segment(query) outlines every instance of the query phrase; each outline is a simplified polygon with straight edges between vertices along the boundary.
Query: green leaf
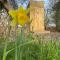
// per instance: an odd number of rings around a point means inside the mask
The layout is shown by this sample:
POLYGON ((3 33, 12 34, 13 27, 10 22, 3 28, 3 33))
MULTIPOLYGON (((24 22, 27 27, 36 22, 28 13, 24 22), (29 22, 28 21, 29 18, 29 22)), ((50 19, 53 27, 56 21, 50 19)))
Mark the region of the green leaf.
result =
POLYGON ((3 60, 6 60, 7 54, 6 55, 7 45, 7 40, 6 40, 4 49, 3 56, 3 60))

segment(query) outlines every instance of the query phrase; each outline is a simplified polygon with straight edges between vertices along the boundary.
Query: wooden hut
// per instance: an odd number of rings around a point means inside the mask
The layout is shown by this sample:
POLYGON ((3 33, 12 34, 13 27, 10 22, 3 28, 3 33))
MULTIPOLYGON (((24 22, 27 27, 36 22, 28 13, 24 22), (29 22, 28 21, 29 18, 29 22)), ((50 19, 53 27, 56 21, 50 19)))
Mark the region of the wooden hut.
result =
POLYGON ((35 1, 31 0, 30 3, 30 20, 32 20, 32 22, 30 26, 31 31, 36 32, 44 32, 45 31, 44 22, 44 1, 35 1))

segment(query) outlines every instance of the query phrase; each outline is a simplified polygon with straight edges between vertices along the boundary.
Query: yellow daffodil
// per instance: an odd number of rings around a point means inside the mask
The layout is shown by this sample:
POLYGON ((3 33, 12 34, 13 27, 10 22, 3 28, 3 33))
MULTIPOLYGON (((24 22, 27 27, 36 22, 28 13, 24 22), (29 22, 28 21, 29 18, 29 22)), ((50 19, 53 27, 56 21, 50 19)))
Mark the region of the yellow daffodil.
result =
POLYGON ((29 10, 24 9, 21 5, 20 9, 19 7, 18 10, 10 10, 9 13, 12 17, 13 20, 11 21, 11 25, 14 26, 18 25, 16 24, 23 26, 28 22, 29 18, 27 15, 28 11, 29 10))

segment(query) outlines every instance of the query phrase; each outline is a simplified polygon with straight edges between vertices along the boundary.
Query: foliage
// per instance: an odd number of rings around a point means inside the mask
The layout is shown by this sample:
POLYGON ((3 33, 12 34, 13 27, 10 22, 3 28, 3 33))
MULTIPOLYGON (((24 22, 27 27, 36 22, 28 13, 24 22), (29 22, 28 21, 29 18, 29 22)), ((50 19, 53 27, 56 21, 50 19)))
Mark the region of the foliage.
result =
MULTIPOLYGON (((7 59, 7 60, 60 60, 60 41, 57 40, 49 40, 49 39, 48 40, 43 40, 43 39, 41 39, 41 36, 38 37, 36 36, 34 37, 31 33, 27 38, 24 38, 24 34, 22 33, 22 36, 20 34, 17 40, 15 42, 10 42, 10 43, 8 43, 6 51, 7 55, 5 60, 7 59), (22 38, 21 37, 22 37, 22 38)), ((0 57, 3 54, 1 53, 0 57)), ((0 48, 0 50, 4 51, 0 48)), ((1 57, 0 60, 2 60, 1 57)), ((1 52, 1 51, 0 51, 1 52)))

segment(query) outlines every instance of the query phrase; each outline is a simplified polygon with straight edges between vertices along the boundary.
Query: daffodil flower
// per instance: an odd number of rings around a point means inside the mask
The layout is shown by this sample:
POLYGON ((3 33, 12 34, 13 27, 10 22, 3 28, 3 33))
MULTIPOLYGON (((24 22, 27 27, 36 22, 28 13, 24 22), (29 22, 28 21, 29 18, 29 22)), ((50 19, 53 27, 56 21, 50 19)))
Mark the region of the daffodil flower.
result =
POLYGON ((28 10, 24 9, 21 5, 20 8, 19 8, 16 10, 10 10, 9 13, 11 16, 13 20, 11 21, 11 25, 14 26, 19 25, 23 26, 29 21, 29 17, 27 16, 29 9, 28 10))

